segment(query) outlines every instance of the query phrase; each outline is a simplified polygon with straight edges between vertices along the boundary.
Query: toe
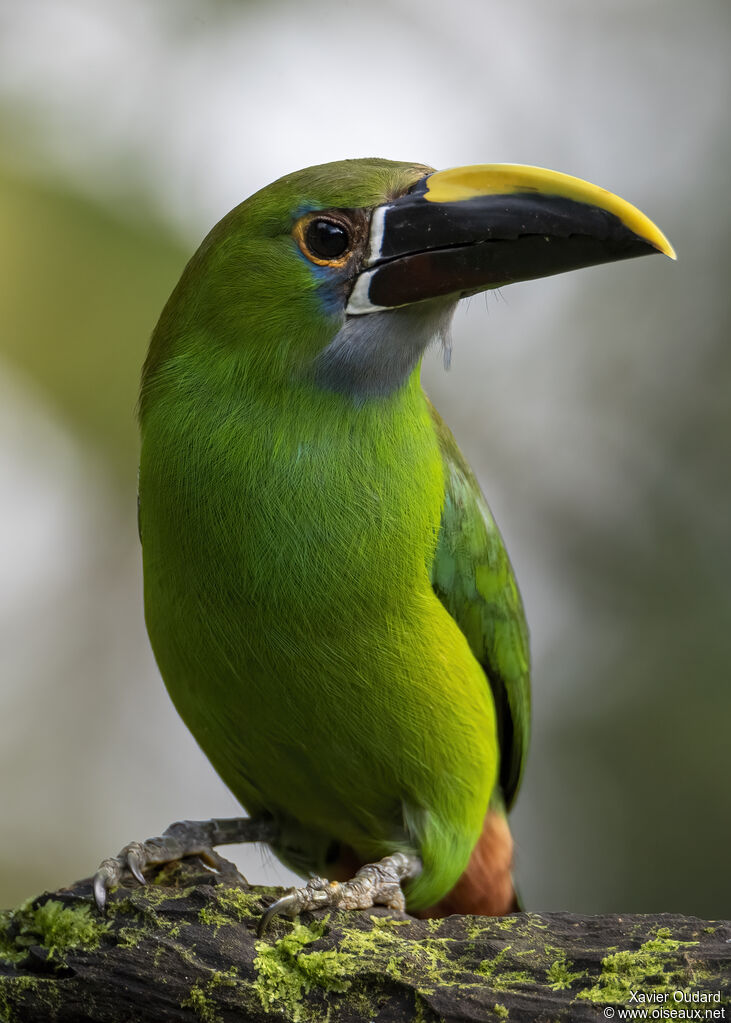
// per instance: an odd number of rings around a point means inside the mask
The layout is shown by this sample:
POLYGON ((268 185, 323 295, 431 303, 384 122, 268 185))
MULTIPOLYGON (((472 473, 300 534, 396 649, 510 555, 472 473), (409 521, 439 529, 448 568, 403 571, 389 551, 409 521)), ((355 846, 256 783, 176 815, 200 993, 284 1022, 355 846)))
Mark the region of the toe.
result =
POLYGON ((133 843, 128 846, 120 854, 120 858, 126 861, 126 865, 132 874, 141 885, 146 885, 146 880, 142 871, 147 862, 147 858, 143 846, 138 843, 133 843))
POLYGON ((96 905, 99 911, 103 913, 105 909, 107 901, 107 895, 109 888, 116 884, 119 879, 121 871, 121 865, 117 858, 106 858, 100 865, 93 878, 93 892, 96 905))

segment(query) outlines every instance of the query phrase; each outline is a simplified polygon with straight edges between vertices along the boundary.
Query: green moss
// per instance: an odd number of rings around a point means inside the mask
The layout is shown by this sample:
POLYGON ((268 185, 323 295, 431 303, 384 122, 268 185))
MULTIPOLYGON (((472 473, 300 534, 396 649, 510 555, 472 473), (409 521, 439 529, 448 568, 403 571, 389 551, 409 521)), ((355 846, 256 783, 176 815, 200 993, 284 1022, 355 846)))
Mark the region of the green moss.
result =
POLYGON ((192 1008, 198 1018, 206 1023, 219 1023, 220 1018, 215 1012, 215 1008, 214 1004, 206 995, 202 987, 197 984, 192 987, 189 997, 181 1003, 183 1008, 188 1007, 192 1008))
POLYGON ((531 976, 525 971, 510 970, 505 968, 508 958, 508 952, 512 946, 508 945, 496 956, 482 961, 477 968, 477 972, 488 979, 491 988, 497 991, 503 991, 522 984, 531 983, 531 976))
POLYGON ((239 921, 247 919, 258 918, 261 912, 261 897, 258 892, 236 886, 220 885, 215 888, 217 903, 224 911, 230 913, 239 921))
POLYGON ((645 993, 670 993, 685 988, 693 978, 689 967, 679 962, 679 954, 681 949, 697 945, 697 941, 682 941, 671 939, 669 928, 659 928, 655 937, 645 942, 636 951, 619 951, 605 957, 602 961, 601 974, 596 984, 578 994, 578 998, 598 1003, 626 1003, 629 999, 631 991, 641 991, 645 993))
POLYGON ((389 917, 377 916, 372 916, 368 917, 371 921, 374 928, 388 929, 405 926, 409 926, 411 922, 410 920, 400 920, 389 917))
POLYGON ((221 986, 235 987, 237 982, 237 968, 233 966, 225 973, 215 970, 209 980, 196 982, 191 989, 189 996, 183 1002, 181 1007, 191 1007, 198 1018, 204 1023, 220 1023, 221 1019, 215 1011, 216 1005, 211 996, 215 989, 221 986))
POLYGON ((201 923, 214 928, 214 936, 218 934, 219 929, 223 926, 230 925, 235 922, 214 906, 204 906, 200 911, 198 916, 201 923))
POLYGON ((310 987, 316 985, 326 990, 338 992, 346 991, 351 985, 351 981, 346 977, 348 964, 348 959, 335 950, 313 951, 306 955, 300 956, 298 960, 298 967, 300 971, 310 982, 310 987))
POLYGON ((468 938, 474 941, 480 938, 485 932, 485 924, 476 919, 465 923, 465 928, 466 934, 468 938))
POLYGON ((408 949, 411 943, 406 940, 391 928, 379 926, 370 930, 353 929, 342 936, 341 949, 343 953, 349 955, 351 959, 358 960, 362 958, 378 959, 387 962, 394 958, 394 970, 398 969, 396 962, 397 958, 403 958, 404 949, 408 949))
POLYGON ((168 901, 175 901, 193 892, 193 886, 186 889, 171 889, 148 884, 144 889, 139 888, 132 891, 128 891, 125 898, 110 903, 107 912, 108 919, 113 920, 119 916, 136 918, 137 927, 131 924, 120 927, 118 943, 126 947, 133 947, 135 935, 142 939, 157 931, 174 940, 180 937, 183 927, 189 926, 188 922, 179 920, 173 921, 166 918, 163 912, 168 901))
POLYGON ((403 974, 400 962, 393 956, 391 956, 388 961, 385 971, 387 975, 398 981, 403 980, 403 974))
POLYGON ((508 1018, 509 1012, 508 1008, 500 1003, 495 1003, 493 1010, 495 1014, 499 1019, 504 1020, 508 1018))
POLYGON ((215 935, 222 926, 234 926, 242 921, 258 918, 261 912, 260 895, 239 887, 219 885, 215 891, 215 903, 204 907, 200 910, 199 917, 200 922, 215 928, 215 935))
POLYGON ((571 968, 574 964, 566 958, 565 952, 559 950, 557 957, 550 965, 546 972, 546 978, 548 983, 552 990, 557 991, 563 990, 571 988, 573 982, 585 976, 586 971, 578 971, 572 972, 571 968))
POLYGON ((273 944, 263 941, 256 942, 257 955, 254 961, 257 977, 254 988, 264 1009, 276 1007, 295 1023, 306 1018, 306 1009, 301 1000, 302 995, 317 987, 329 992, 345 992, 352 983, 346 978, 353 956, 335 950, 306 952, 307 947, 324 935, 327 926, 325 921, 316 921, 307 926, 296 922, 288 934, 273 944))
POLYGON ((159 908, 168 903, 188 898, 195 892, 195 886, 189 886, 181 888, 177 888, 154 883, 149 883, 143 888, 141 887, 127 891, 127 898, 120 901, 129 901, 137 908, 159 908))
POLYGON ((414 1014, 412 1023, 426 1023, 427 1019, 424 1009, 424 1002, 417 991, 414 995, 415 1002, 414 1007, 414 1014))
MULTIPOLYGON (((454 939, 433 937, 423 938, 417 942, 406 941, 391 928, 375 927, 369 931, 352 930, 343 937, 341 951, 353 957, 353 968, 362 959, 376 964, 381 963, 384 974, 396 980, 413 982, 426 994, 442 987, 459 987, 464 989, 482 985, 483 981, 472 981, 465 978, 465 968, 454 955, 450 945, 454 945, 454 939)), ((531 980, 528 972, 507 969, 506 964, 509 946, 496 956, 482 962, 476 971, 483 978, 488 977, 491 987, 496 990, 505 990, 531 980)), ((469 935, 482 934, 496 923, 491 920, 483 928, 477 920, 469 935)), ((535 950, 530 949, 523 954, 534 954, 535 950)))
POLYGON ((10 935, 9 930, 12 920, 12 913, 8 911, 3 911, 0 915, 0 960, 11 963, 15 963, 24 958, 26 954, 25 948, 16 944, 15 938, 10 935))
POLYGON ((379 927, 368 931, 354 930, 344 935, 341 946, 341 953, 349 956, 354 969, 360 960, 364 959, 376 964, 380 962, 384 964, 383 969, 386 974, 396 980, 403 980, 406 976, 415 980, 423 992, 431 992, 442 986, 450 986, 460 982, 461 969, 459 964, 448 956, 448 944, 452 939, 431 937, 415 942, 406 940, 389 928, 379 927))
POLYGON ((121 947, 134 948, 138 947, 147 936, 146 932, 141 928, 126 926, 119 929, 116 935, 117 945, 121 947))
POLYGON ((23 993, 27 992, 31 993, 33 1004, 48 1007, 49 1015, 57 1010, 60 1004, 60 995, 56 981, 51 978, 41 978, 26 976, 14 976, 12 977, 0 977, 0 1020, 4 1023, 22 1023, 23 1016, 19 1016, 15 1010, 23 1000, 23 993))
POLYGON ((69 948, 80 946, 87 949, 93 949, 99 946, 102 934, 108 932, 110 925, 98 914, 93 914, 89 905, 64 906, 61 902, 50 900, 40 906, 34 911, 28 929, 40 933, 43 945, 48 948, 50 955, 69 948))
POLYGON ((155 917, 157 909, 164 907, 166 903, 176 901, 190 897, 195 890, 195 886, 175 887, 168 884, 156 883, 164 876, 165 866, 158 871, 155 879, 151 880, 143 887, 128 888, 123 886, 117 886, 110 889, 110 895, 119 892, 123 893, 121 898, 115 898, 108 901, 106 913, 108 917, 112 918, 119 914, 142 913, 155 917))
POLYGON ((180 882, 184 879, 188 879, 188 875, 184 865, 185 860, 175 860, 159 865, 152 876, 148 878, 147 883, 143 889, 139 888, 133 890, 146 892, 153 891, 153 899, 160 902, 162 901, 188 898, 196 890, 197 884, 191 884, 185 885, 180 882))
POLYGON ((495 937, 495 929, 505 932, 512 932, 523 921, 516 915, 502 917, 482 917, 466 918, 466 932, 469 938, 475 939, 487 936, 495 937))
POLYGON ((139 929, 132 927, 126 928, 122 928, 120 933, 132 935, 138 929, 141 937, 149 938, 150 934, 156 930, 172 940, 176 940, 180 937, 183 927, 189 926, 188 922, 174 922, 156 914, 146 914, 150 922, 143 929, 139 929))
POLYGON ((34 907, 32 899, 4 916, 0 933, 0 957, 12 962, 17 962, 25 957, 29 945, 40 945, 48 950, 49 957, 58 958, 59 954, 70 948, 79 947, 94 949, 100 944, 101 936, 109 931, 110 923, 92 911, 89 904, 63 905, 59 900, 49 900, 34 907))
POLYGON ((519 922, 519 917, 516 915, 511 915, 509 916, 491 918, 491 922, 495 926, 504 931, 512 931, 519 922))

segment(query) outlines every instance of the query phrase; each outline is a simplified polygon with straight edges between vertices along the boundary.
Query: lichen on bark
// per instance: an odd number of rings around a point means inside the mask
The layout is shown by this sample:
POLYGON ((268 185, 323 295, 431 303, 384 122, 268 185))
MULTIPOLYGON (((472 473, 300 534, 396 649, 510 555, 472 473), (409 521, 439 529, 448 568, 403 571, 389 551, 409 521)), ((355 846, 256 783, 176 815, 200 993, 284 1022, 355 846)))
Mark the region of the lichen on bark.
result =
POLYGON ((296 921, 278 919, 264 938, 258 940, 255 928, 263 907, 277 892, 247 885, 232 864, 220 857, 214 873, 195 858, 158 869, 144 889, 135 884, 112 891, 107 916, 99 916, 93 906, 89 881, 30 900, 17 910, 0 914, 0 1022, 5 1023, 114 1023, 134 1019, 142 1023, 214 1023, 290 1021, 294 1023, 358 1023, 378 1017, 379 1023, 449 1023, 467 1020, 595 1020, 602 1006, 631 1004, 633 992, 672 1000, 675 991, 690 999, 719 994, 711 1009, 728 1003, 731 924, 670 915, 581 917, 568 914, 517 914, 504 918, 456 917, 421 921, 381 909, 351 913, 305 914, 296 921))

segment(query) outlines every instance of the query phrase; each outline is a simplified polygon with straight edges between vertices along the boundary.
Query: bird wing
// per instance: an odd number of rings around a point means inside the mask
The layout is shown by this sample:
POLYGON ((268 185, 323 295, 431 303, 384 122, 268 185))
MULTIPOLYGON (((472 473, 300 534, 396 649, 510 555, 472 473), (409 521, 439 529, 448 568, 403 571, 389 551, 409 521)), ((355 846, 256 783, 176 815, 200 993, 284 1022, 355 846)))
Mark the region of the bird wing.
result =
POLYGON ((431 571, 431 580, 434 591, 466 637, 472 651, 487 675, 495 701, 500 749, 500 784, 506 808, 510 808, 516 796, 525 763, 530 729, 530 665, 528 631, 521 598, 503 541, 477 480, 461 453, 448 427, 430 403, 430 408, 443 457, 446 491, 436 551, 431 571))

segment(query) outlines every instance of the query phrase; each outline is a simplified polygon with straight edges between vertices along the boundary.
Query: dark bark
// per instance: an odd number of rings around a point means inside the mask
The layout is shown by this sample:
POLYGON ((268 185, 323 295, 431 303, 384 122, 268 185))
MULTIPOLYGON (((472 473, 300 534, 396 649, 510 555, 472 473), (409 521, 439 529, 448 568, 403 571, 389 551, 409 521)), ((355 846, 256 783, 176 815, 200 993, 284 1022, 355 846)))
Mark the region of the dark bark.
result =
POLYGON ((102 919, 93 907, 89 880, 41 897, 0 918, 0 1020, 4 1023, 129 1023, 271 1021, 349 1023, 400 1021, 540 1021, 601 1019, 624 1007, 666 1011, 664 1018, 729 1018, 731 924, 670 915, 580 917, 566 913, 514 915, 506 918, 455 917, 424 922, 378 909, 354 913, 304 914, 299 921, 278 920, 261 942, 255 928, 262 908, 277 892, 247 885, 228 861, 220 860, 220 873, 212 873, 194 858, 160 869, 147 887, 119 888, 111 894, 108 915, 102 919))

